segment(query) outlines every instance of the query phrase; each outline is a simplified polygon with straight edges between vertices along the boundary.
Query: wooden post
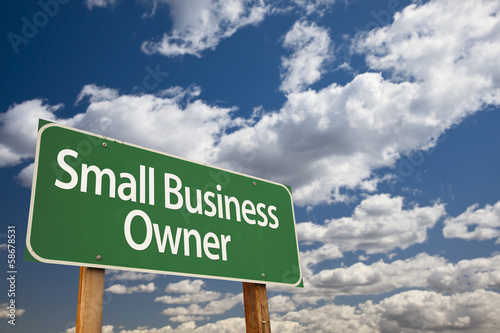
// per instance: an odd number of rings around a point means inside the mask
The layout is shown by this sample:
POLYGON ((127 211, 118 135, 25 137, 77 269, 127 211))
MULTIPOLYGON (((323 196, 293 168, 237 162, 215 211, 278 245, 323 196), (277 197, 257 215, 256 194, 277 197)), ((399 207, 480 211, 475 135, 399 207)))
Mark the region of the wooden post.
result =
POLYGON ((103 295, 104 289, 105 269, 85 267, 80 267, 80 276, 78 300, 78 304, 76 324, 76 333, 98 333, 102 332, 103 295))
POLYGON ((271 329, 268 306, 266 284, 261 284, 249 283, 243 282, 243 290, 245 314, 246 330, 247 333, 270 333, 271 329))

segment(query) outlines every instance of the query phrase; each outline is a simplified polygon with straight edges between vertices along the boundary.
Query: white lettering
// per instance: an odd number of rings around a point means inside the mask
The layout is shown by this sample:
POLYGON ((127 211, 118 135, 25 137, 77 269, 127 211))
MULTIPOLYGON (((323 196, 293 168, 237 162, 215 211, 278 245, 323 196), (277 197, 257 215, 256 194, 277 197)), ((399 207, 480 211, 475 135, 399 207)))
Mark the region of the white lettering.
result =
POLYGON ((155 200, 154 189, 154 168, 150 167, 149 168, 149 205, 155 206, 154 205, 155 203, 154 198, 155 200))
POLYGON ((273 210, 274 212, 278 209, 274 206, 269 206, 268 209, 268 213, 272 220, 276 223, 272 224, 270 222, 269 227, 272 227, 270 228, 275 229, 279 227, 279 221, 277 217, 273 214, 273 210))
POLYGON ((204 252, 207 257, 212 260, 219 260, 219 254, 212 254, 209 249, 219 249, 220 245, 219 241, 217 237, 214 233, 210 232, 204 236, 203 242, 203 246, 204 252), (210 238, 213 239, 213 242, 209 242, 210 238))
POLYGON ((125 178, 129 180, 129 182, 120 184, 117 191, 118 192, 118 196, 121 200, 128 201, 136 202, 136 181, 132 174, 126 173, 120 173, 120 176, 122 179, 125 178), (125 189, 129 189, 129 195, 125 194, 125 189))
POLYGON ((57 179, 55 182, 55 186, 59 187, 59 188, 67 190, 72 189, 77 185, 78 181, 78 175, 76 171, 70 166, 66 163, 64 159, 66 156, 70 156, 76 158, 78 157, 78 153, 70 149, 63 149, 58 153, 57 160, 59 166, 71 176, 71 180, 67 183, 65 183, 57 179))
POLYGON ((178 250, 180 242, 181 232, 182 234, 182 228, 177 228, 176 231, 175 241, 174 242, 170 226, 166 225, 163 237, 163 239, 161 239, 159 228, 157 224, 153 224, 153 227, 158 248, 159 253, 164 253, 167 241, 170 245, 171 252, 173 255, 177 255, 178 250))
POLYGON ((152 224, 150 219, 148 215, 144 212, 140 210, 132 210, 127 216, 125 220, 124 227, 124 232, 127 243, 134 249, 138 251, 141 251, 145 249, 150 245, 152 238, 152 224), (139 216, 143 219, 146 227, 146 235, 144 241, 140 244, 136 243, 132 237, 131 232, 131 224, 134 217, 139 216))
POLYGON ((263 227, 267 226, 268 222, 268 218, 266 214, 262 211, 266 207, 265 204, 261 203, 258 203, 257 206, 257 211, 259 216, 262 217, 263 220, 262 221, 260 220, 257 222, 259 226, 263 227))
POLYGON ((225 205, 226 219, 231 220, 231 216, 230 205, 231 201, 234 205, 236 214, 236 219, 239 223, 241 220, 240 205, 237 199, 238 198, 225 196, 225 205))
POLYGON ((139 189, 140 203, 145 204, 145 196, 146 191, 145 186, 145 177, 146 179, 145 172, 145 166, 141 165, 140 164, 140 169, 139 184, 140 188, 139 189))
POLYGON ((186 207, 189 212, 193 214, 195 213, 202 214, 202 205, 201 194, 201 190, 199 189, 196 190, 196 207, 192 207, 191 202, 190 188, 186 186, 185 189, 185 195, 186 207))
POLYGON ((115 176, 112 170, 106 169, 101 170, 96 166, 92 165, 87 167, 87 164, 82 163, 81 188, 81 192, 87 193, 87 180, 89 172, 93 172, 96 176, 95 189, 95 195, 101 195, 102 187, 102 178, 105 173, 109 178, 109 197, 114 198, 115 196, 115 187, 116 185, 115 176))
MULTIPOLYGON (((222 206, 223 206, 222 200, 222 196, 221 194, 217 194, 217 200, 218 212, 219 212, 218 216, 221 220, 223 217, 223 210, 222 206)), ((217 187, 216 187, 218 191, 221 191, 222 189, 221 185, 217 185, 217 187)))
POLYGON ((165 173, 164 177, 165 183, 165 207, 169 209, 180 209, 183 204, 183 198, 181 194, 180 195, 180 190, 182 186, 182 182, 180 178, 173 174, 169 173, 165 173), (171 202, 171 194, 174 194, 177 198, 177 203, 173 204, 171 202), (176 182, 176 186, 173 188, 170 187, 170 181, 171 179, 176 182))
POLYGON ((205 192, 204 197, 204 201, 211 209, 211 211, 209 211, 205 209, 204 214, 205 215, 209 217, 211 217, 215 216, 217 211, 216 208, 215 204, 208 198, 214 198, 215 196, 216 195, 212 192, 205 192))
POLYGON ((231 237, 230 235, 226 236, 225 235, 221 235, 222 251, 222 259, 223 261, 227 261, 227 251, 226 246, 227 248, 227 243, 231 241, 231 237))
POLYGON ((256 224, 256 223, 255 219, 251 219, 246 215, 248 214, 255 215, 256 213, 255 207, 253 203, 249 200, 245 200, 242 204, 242 211, 243 219, 248 223, 252 225, 256 224))
POLYGON ((198 231, 194 230, 195 229, 191 230, 184 229, 184 252, 185 256, 189 256, 190 254, 190 247, 189 240, 190 236, 195 236, 197 257, 201 259, 201 240, 198 231))

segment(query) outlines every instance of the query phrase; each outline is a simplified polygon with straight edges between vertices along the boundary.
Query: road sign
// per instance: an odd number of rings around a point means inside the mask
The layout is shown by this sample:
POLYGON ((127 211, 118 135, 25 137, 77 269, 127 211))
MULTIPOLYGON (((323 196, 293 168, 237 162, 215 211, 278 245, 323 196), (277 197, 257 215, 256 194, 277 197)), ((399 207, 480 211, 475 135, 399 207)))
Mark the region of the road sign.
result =
POLYGON ((298 285, 302 279, 300 267, 291 191, 284 185, 194 162, 94 134, 52 123, 48 123, 39 128, 27 239, 27 251, 35 260, 47 263, 130 270, 203 277, 258 283, 298 285))

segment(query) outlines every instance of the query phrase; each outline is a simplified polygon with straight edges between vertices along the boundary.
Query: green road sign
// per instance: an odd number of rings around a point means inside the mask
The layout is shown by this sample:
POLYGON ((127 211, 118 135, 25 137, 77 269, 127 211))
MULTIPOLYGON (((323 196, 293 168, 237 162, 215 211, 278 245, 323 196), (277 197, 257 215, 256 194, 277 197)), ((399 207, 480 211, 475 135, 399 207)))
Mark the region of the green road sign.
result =
POLYGON ((205 165, 49 122, 39 129, 26 247, 34 260, 47 263, 131 270, 252 282, 298 285, 302 279, 300 267, 291 191, 283 185, 205 165))

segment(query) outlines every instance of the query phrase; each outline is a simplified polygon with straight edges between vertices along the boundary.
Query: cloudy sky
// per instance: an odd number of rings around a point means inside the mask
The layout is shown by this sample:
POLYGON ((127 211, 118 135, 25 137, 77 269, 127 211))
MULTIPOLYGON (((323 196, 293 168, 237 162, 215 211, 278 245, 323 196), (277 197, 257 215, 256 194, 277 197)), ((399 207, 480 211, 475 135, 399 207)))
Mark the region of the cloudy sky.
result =
MULTIPOLYGON (((292 186, 304 288, 267 286, 273 332, 500 332, 500 171, 500 113, 500 1, 496 0, 312 0, 277 1, 251 0, 45 0, 37 1, 2 1, 0 13, 1 28, 0 169, 1 188, 0 261, 8 263, 8 226, 15 226, 17 257, 16 304, 18 308, 15 326, 8 324, 7 264, 0 270, 0 331, 5 332, 75 332, 79 268, 23 261, 38 122, 40 118, 216 166, 292 186)), ((240 282, 107 270, 105 283, 103 332, 125 333, 194 332, 240 332, 244 330, 242 287, 240 282)))

